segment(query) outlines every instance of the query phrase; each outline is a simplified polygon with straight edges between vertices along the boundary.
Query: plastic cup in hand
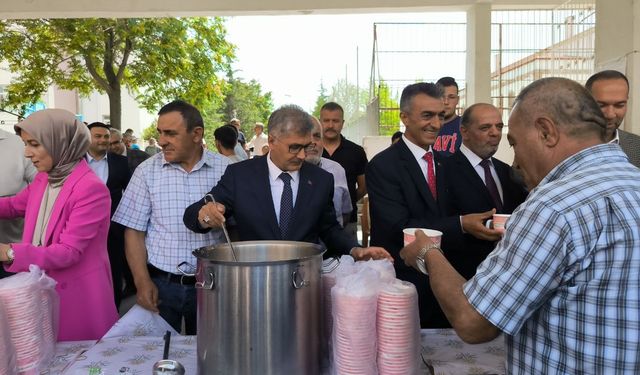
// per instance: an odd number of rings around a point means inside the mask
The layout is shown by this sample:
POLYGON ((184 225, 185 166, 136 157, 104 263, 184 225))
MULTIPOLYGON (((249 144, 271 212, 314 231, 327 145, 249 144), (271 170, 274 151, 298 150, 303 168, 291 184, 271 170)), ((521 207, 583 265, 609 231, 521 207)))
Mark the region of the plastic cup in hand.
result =
POLYGON ((404 246, 406 246, 414 241, 415 241, 415 230, 419 230, 423 231, 426 236, 431 239, 432 242, 436 244, 440 247, 441 242, 442 232, 435 230, 423 228, 407 228, 403 230, 404 240, 404 246))
POLYGON ((511 215, 509 214, 494 214, 492 219, 488 220, 486 223, 486 227, 497 231, 504 232, 505 230, 505 224, 507 220, 511 215))

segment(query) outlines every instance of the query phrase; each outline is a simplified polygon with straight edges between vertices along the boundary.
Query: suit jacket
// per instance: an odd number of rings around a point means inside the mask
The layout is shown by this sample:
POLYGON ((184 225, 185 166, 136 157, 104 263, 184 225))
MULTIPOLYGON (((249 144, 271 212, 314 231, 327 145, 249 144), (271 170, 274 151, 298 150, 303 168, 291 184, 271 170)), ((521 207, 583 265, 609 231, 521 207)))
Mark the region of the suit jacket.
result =
POLYGON ((148 159, 151 156, 145 152, 141 150, 131 149, 127 149, 127 155, 128 163, 131 174, 133 173, 139 164, 148 159))
POLYGON ((90 168, 85 160, 81 160, 66 180, 53 207, 45 236, 45 243, 41 246, 35 246, 31 244, 42 199, 48 182, 46 173, 39 173, 31 184, 15 196, 0 199, 0 218, 26 217, 22 242, 12 244, 15 254, 15 261, 4 269, 11 272, 27 271, 30 264, 36 264, 57 282, 56 289, 60 298, 59 341, 98 339, 102 337, 118 318, 114 301, 109 261, 106 246, 110 219, 109 214, 110 200, 108 191, 105 185, 90 168))
POLYGON ((108 177, 106 185, 109 190, 111 201, 111 207, 110 211, 112 217, 122 197, 122 195, 128 184, 132 173, 129 166, 127 157, 113 153, 108 153, 107 159, 108 165, 108 177))
MULTIPOLYGON (((495 206, 486 186, 467 158, 460 150, 442 162, 442 175, 446 188, 447 207, 448 215, 462 215, 490 211, 495 206)), ((480 240, 468 234, 464 234, 464 243, 462 247, 450 249, 447 253, 447 258, 460 274, 467 279, 473 276, 477 267, 495 247, 495 242, 480 240)), ((516 207, 526 199, 527 193, 524 187, 513 181, 511 177, 511 167, 497 159, 491 158, 492 162, 499 178, 503 193, 503 209, 497 213, 511 214, 516 207)))
POLYGON ((422 327, 450 327, 431 291, 428 281, 428 277, 405 265, 398 255, 403 245, 403 228, 422 228, 435 229, 443 232, 441 247, 445 253, 450 249, 460 245, 463 239, 459 217, 446 217, 446 192, 441 174, 442 169, 439 155, 435 155, 437 194, 437 200, 432 196, 420 166, 403 140, 401 140, 375 156, 368 165, 365 174, 369 198, 371 222, 371 245, 384 247, 395 259, 394 265, 398 278, 414 283, 418 291, 421 322, 422 327))
POLYGON ((620 130, 618 130, 619 141, 619 145, 627 155, 631 163, 636 166, 640 168, 640 136, 635 134, 620 130))
MULTIPOLYGON (((357 245, 342 229, 336 220, 333 204, 333 178, 331 174, 314 165, 303 163, 300 172, 300 181, 291 222, 294 226, 288 239, 281 237, 271 193, 267 161, 265 157, 247 160, 229 165, 219 182, 211 191, 217 202, 223 204, 226 208, 225 216, 235 218, 239 240, 243 241, 258 240, 285 240, 318 243, 320 238, 328 248, 328 255, 337 255, 348 254, 349 250, 357 245), (255 212, 262 212, 257 217, 255 212)), ((184 224, 194 232, 202 233, 208 231, 201 228, 198 222, 198 212, 204 204, 202 199, 187 208, 184 215, 184 224)))

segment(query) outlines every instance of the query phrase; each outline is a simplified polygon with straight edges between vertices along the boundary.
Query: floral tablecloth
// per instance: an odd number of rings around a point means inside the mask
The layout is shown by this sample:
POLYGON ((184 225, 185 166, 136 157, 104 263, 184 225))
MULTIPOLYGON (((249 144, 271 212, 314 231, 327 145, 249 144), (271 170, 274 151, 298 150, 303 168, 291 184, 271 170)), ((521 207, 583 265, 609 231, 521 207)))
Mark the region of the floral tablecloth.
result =
MULTIPOLYGON (((71 375, 132 375, 151 373, 153 364, 162 358, 164 346, 163 335, 168 329, 172 335, 169 357, 182 363, 188 375, 197 374, 196 336, 180 336, 163 320, 157 315, 135 305, 99 342, 91 341, 58 343, 55 357, 50 366, 43 374, 50 375, 64 374, 71 375)), ((504 341, 502 335, 489 343, 471 345, 463 342, 452 329, 421 330, 423 369, 424 373, 439 375, 488 374, 504 374, 504 341)))
POLYGON ((504 339, 502 335, 487 343, 473 345, 464 343, 457 335, 453 329, 434 329, 432 330, 422 330, 421 335, 423 361, 428 365, 433 374, 438 375, 483 374, 505 374, 505 368, 504 364, 505 358, 504 339))

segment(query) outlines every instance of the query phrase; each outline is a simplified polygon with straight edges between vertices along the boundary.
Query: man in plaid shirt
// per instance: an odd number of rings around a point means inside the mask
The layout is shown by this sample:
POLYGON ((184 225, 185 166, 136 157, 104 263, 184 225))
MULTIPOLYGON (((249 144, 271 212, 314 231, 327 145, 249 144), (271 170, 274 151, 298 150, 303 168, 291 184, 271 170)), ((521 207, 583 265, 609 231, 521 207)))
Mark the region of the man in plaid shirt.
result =
POLYGON ((511 374, 640 374, 640 204, 640 170, 632 165, 618 145, 604 143, 606 120, 590 94, 576 82, 561 78, 545 78, 528 85, 517 97, 510 117, 508 138, 531 192, 527 200, 514 211, 506 226, 505 236, 468 282, 458 275, 440 252, 427 246, 427 237, 420 233, 415 243, 404 248, 401 255, 409 265, 415 266, 417 255, 423 255, 434 293, 457 333, 465 341, 475 343, 491 340, 501 332, 505 333, 507 355, 506 371, 511 374))

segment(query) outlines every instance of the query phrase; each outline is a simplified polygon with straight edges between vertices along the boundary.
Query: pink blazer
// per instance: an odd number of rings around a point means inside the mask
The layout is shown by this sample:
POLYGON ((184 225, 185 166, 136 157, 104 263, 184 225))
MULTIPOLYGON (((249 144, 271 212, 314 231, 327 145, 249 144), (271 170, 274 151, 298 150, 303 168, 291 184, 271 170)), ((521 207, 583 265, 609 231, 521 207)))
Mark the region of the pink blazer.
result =
POLYGON ((44 246, 35 246, 31 244, 40 206, 47 183, 47 173, 38 173, 32 183, 15 196, 0 199, 0 218, 25 217, 25 222, 22 243, 12 244, 15 254, 15 261, 9 266, 5 266, 6 270, 12 272, 28 271, 29 264, 36 264, 57 282, 56 289, 60 297, 59 326, 58 341, 67 341, 97 339, 102 337, 118 318, 114 300, 109 260, 107 250, 107 236, 110 223, 110 194, 105 185, 90 168, 83 159, 75 168, 66 180, 54 205, 46 233, 44 246))

